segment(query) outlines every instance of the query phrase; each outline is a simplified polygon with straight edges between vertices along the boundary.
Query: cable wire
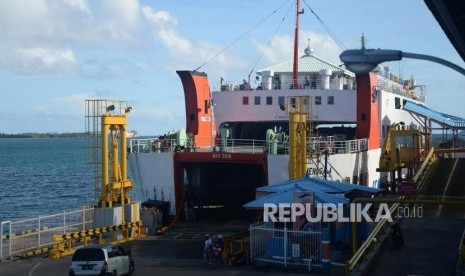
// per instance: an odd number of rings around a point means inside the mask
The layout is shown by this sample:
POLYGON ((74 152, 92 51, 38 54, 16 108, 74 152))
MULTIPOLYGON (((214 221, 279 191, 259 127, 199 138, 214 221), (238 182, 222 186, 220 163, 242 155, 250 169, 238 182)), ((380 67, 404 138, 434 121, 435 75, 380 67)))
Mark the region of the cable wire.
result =
POLYGON ((287 11, 279 24, 277 28, 273 34, 271 38, 268 42, 265 48, 262 52, 260 56, 257 61, 252 68, 248 76, 250 77, 250 76, 255 69, 258 64, 263 57, 267 49, 268 51, 269 47, 269 46, 274 39, 277 33, 278 32, 293 6, 294 5, 290 5, 289 9, 287 11))
POLYGON ((236 43, 236 42, 240 40, 252 31, 257 27, 267 20, 272 16, 284 6, 289 2, 293 0, 289 0, 280 6, 270 14, 256 24, 250 29, 246 32, 237 38, 236 39, 221 50, 208 60, 201 65, 196 69, 193 71, 197 71, 198 70, 210 62, 221 54, 236 43))
POLYGON ((348 49, 347 48, 343 43, 336 35, 323 21, 309 5, 306 1, 307 0, 303 0, 303 1, 305 4, 320 23, 323 27, 328 33, 331 37, 341 49, 342 50, 348 49))

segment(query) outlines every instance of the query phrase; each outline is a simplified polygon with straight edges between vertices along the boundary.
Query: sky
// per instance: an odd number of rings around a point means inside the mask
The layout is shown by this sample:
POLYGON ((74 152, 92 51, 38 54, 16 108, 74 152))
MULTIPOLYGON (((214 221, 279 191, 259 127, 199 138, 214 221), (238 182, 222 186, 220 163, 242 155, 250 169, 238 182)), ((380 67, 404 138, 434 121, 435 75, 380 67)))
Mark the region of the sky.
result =
MULTIPOLYGON (((128 129, 135 130, 141 135, 157 135, 185 127, 184 99, 181 83, 175 70, 193 70, 205 63, 199 70, 207 73, 212 87, 222 77, 228 81, 239 81, 246 78, 250 72, 253 80, 256 70, 292 59, 295 5, 289 0, 259 0, 249 1, 201 0, 195 1, 179 0, 1 0, 0 8, 0 133, 47 132, 85 132, 85 99, 119 99, 127 101, 132 108, 128 121, 128 129)), ((459 56, 422 0, 404 0, 376 1, 306 0, 300 3, 305 11, 300 20, 300 55, 310 43, 316 55, 337 65, 341 64, 338 57, 343 49, 359 48, 361 33, 365 35, 367 48, 393 49, 436 56, 465 67, 465 63, 459 56), (309 6, 344 44, 342 50, 328 34, 323 26, 310 11, 309 6)), ((427 103, 433 109, 465 118, 464 99, 465 77, 447 67, 421 60, 404 59, 400 62, 389 63, 391 70, 407 79, 413 74, 418 84, 427 85, 427 103)))

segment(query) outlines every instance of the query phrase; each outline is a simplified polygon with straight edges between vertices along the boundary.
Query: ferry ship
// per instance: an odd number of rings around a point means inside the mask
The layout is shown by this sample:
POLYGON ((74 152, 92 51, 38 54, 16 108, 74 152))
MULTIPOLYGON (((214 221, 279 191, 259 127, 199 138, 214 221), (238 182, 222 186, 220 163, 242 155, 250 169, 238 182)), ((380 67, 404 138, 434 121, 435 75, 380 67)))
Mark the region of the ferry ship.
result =
MULTIPOLYGON (((419 123, 403 106, 407 103, 422 106, 426 104, 425 86, 416 85, 413 77, 406 82, 391 72, 389 67, 378 67, 370 73, 358 76, 342 67, 323 60, 308 46, 300 57, 296 50, 293 59, 257 71, 258 85, 252 87, 250 80, 210 82, 206 73, 194 71, 177 71, 183 85, 185 101, 186 128, 159 137, 129 140, 129 165, 135 185, 136 194, 142 201, 153 200, 169 202, 170 215, 180 214, 187 198, 194 198, 198 204, 205 206, 221 206, 228 210, 240 210, 244 204, 255 199, 255 189, 261 186, 280 183, 289 179, 289 115, 285 107, 297 97, 308 99, 311 112, 306 115, 309 123, 307 127, 307 173, 313 177, 380 188, 382 184, 393 179, 391 174, 377 171, 382 153, 381 147, 391 125, 400 123, 412 129, 420 129, 419 123)), ((294 43, 298 46, 298 34, 294 43)))
POLYGON ((139 136, 137 132, 138 131, 132 130, 130 132, 129 130, 126 134, 126 137, 129 138, 137 138, 139 136))

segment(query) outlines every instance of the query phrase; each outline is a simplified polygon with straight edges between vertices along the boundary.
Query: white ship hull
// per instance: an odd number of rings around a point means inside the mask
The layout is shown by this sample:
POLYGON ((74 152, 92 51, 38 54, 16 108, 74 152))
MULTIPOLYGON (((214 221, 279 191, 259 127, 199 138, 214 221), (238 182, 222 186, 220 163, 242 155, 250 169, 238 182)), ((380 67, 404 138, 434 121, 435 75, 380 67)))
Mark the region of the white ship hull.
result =
POLYGON ((355 77, 352 73, 331 64, 326 64, 312 55, 301 57, 300 62, 317 63, 327 69, 314 72, 299 72, 299 80, 308 75, 318 81, 292 90, 285 82, 290 77, 286 70, 280 72, 263 71, 262 87, 254 90, 248 84, 236 85, 220 83, 221 90, 211 93, 206 73, 177 71, 183 83, 186 107, 186 130, 168 134, 164 137, 141 140, 130 140, 129 164, 135 184, 136 195, 143 201, 151 199, 169 202, 171 215, 180 214, 186 196, 194 196, 203 204, 218 202, 236 209, 255 199, 255 189, 261 186, 281 183, 289 179, 289 145, 286 138, 289 132, 289 115, 283 108, 284 100, 303 96, 310 100, 311 114, 307 114, 307 120, 311 121, 313 135, 307 146, 311 151, 307 156, 307 172, 314 177, 380 188, 388 177, 388 173, 378 172, 382 145, 389 126, 400 122, 411 128, 420 128, 418 120, 401 108, 408 101, 424 105, 425 95, 416 96, 407 91, 398 79, 391 79, 389 72, 372 73, 355 77), (282 82, 272 88, 271 81, 273 75, 279 77, 282 82), (331 124, 338 127, 329 128, 324 125, 331 124))
MULTIPOLYGON (((129 164, 135 184, 134 186, 137 197, 143 201, 154 199, 164 201, 168 201, 170 204, 171 215, 176 215, 177 201, 175 188, 176 184, 174 178, 176 163, 175 157, 176 153, 166 152, 160 153, 145 153, 131 154, 129 157, 129 164)), ((327 179, 336 181, 345 182, 350 181, 357 183, 366 181, 367 186, 379 188, 380 180, 380 173, 376 171, 380 156, 380 149, 359 152, 329 155, 327 163, 327 179), (361 177, 366 178, 361 181, 361 177)), ((289 155, 266 155, 266 182, 270 185, 281 183, 288 180, 288 167, 289 155)), ((318 167, 313 165, 308 167, 309 174, 313 177, 323 177, 324 173, 324 161, 320 159, 320 163, 318 167)), ((229 153, 239 155, 242 153, 229 153)), ((211 162, 215 162, 212 157, 211 162)))

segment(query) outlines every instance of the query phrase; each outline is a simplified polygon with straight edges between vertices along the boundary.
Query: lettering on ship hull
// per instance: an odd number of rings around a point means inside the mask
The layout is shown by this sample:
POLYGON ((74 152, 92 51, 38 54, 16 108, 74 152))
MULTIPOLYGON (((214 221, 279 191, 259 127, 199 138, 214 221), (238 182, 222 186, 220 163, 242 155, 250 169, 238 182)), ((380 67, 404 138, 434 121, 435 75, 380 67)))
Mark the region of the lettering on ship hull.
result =
MULTIPOLYGON (((323 167, 319 168, 314 167, 311 167, 307 168, 307 173, 311 175, 312 177, 314 176, 323 175, 324 173, 324 169, 323 167)), ((328 167, 327 170, 327 174, 330 175, 331 173, 332 168, 330 167, 328 167)))
POLYGON ((229 153, 213 153, 212 156, 213 159, 231 159, 231 154, 229 153))

